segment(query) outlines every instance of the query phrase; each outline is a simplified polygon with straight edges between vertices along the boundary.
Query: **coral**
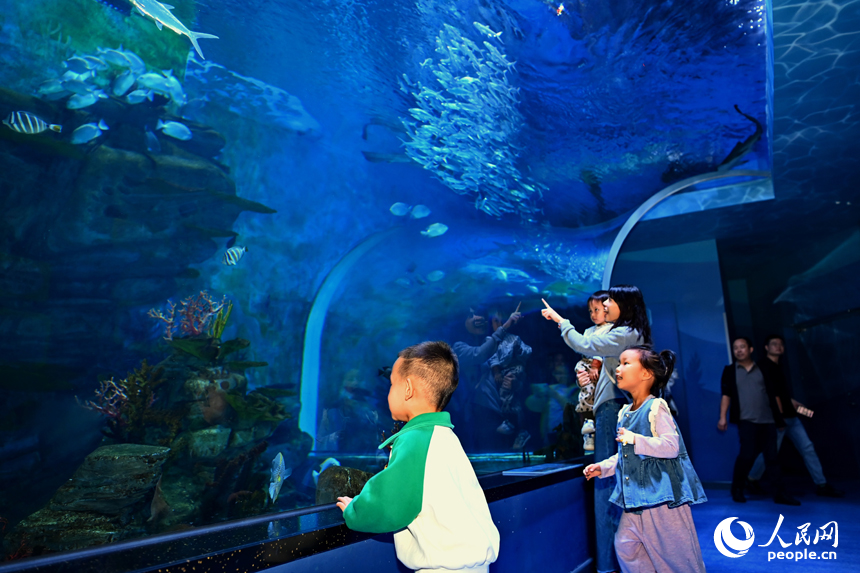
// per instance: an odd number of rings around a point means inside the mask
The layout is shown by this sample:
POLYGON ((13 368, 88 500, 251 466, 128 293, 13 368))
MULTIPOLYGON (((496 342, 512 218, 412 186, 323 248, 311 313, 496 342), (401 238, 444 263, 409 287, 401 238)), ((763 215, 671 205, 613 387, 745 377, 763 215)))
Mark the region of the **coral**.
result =
MULTIPOLYGON (((169 300, 167 314, 154 308, 149 310, 147 314, 151 317, 166 322, 166 333, 164 339, 173 341, 173 335, 176 331, 185 336, 198 336, 206 332, 212 321, 225 323, 230 311, 225 316, 220 313, 227 302, 226 296, 218 303, 208 295, 207 291, 201 291, 198 295, 185 298, 179 303, 179 307, 169 300)), ((223 331, 223 324, 220 329, 223 331)))
POLYGON ((150 367, 145 359, 139 369, 132 372, 124 379, 117 381, 112 378, 100 383, 100 387, 95 393, 97 398, 83 403, 77 401, 82 407, 99 412, 107 418, 108 429, 106 435, 121 442, 144 443, 147 424, 156 424, 168 427, 173 437, 181 427, 181 419, 177 414, 166 411, 156 411, 151 408, 156 401, 155 389, 166 381, 161 377, 163 369, 150 367))

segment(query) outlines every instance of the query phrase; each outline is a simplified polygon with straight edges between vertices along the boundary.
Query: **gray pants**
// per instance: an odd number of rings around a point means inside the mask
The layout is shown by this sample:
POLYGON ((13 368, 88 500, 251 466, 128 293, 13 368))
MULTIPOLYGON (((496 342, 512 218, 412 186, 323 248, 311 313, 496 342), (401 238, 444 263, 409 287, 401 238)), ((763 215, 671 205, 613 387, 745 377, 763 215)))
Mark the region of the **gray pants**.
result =
POLYGON ((705 568, 689 504, 671 509, 666 504, 653 508, 644 510, 639 514, 625 512, 622 516, 615 538, 616 553, 623 573, 705 573, 705 568))

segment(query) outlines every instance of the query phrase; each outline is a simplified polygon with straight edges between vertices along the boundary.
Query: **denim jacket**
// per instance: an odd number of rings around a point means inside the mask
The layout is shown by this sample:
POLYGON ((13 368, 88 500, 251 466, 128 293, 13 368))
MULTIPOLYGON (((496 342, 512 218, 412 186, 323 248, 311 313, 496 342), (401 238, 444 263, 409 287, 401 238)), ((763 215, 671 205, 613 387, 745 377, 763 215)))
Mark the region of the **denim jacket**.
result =
MULTIPOLYGON (((667 503, 671 509, 686 504, 698 504, 707 500, 701 483, 693 467, 685 447, 683 439, 678 431, 678 455, 674 458, 661 458, 634 453, 635 446, 619 443, 616 471, 616 487, 609 500, 627 511, 641 510, 667 503)), ((619 413, 618 428, 624 428, 646 437, 654 437, 655 417, 661 415, 672 416, 668 412, 668 407, 661 413, 660 403, 665 404, 660 398, 650 398, 634 412, 630 412, 631 405, 625 405, 619 413)))

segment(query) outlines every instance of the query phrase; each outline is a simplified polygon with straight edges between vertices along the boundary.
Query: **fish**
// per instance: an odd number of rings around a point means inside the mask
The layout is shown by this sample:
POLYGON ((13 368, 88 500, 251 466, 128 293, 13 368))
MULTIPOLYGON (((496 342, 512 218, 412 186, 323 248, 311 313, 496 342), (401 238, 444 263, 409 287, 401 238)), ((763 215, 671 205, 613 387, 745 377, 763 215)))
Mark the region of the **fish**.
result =
POLYGON ((67 96, 69 92, 63 88, 62 81, 54 79, 52 80, 48 80, 42 83, 38 89, 38 94, 42 97, 49 100, 61 99, 63 97, 67 96))
POLYGON ((147 68, 145 64, 141 58, 135 53, 128 50, 124 50, 120 47, 120 52, 124 55, 131 65, 131 70, 138 74, 142 74, 146 72, 147 68))
POLYGON ((99 90, 82 95, 74 94, 69 98, 66 104, 67 109, 82 109, 91 106, 100 100, 109 97, 100 90, 99 90))
POLYGON ((314 470, 312 473, 315 484, 318 484, 318 480, 319 476, 323 473, 330 467, 336 466, 339 467, 341 466, 340 462, 336 459, 330 457, 325 460, 322 463, 319 471, 314 470))
POLYGON ((561 3, 556 9, 556 15, 559 16, 565 11, 565 8, 563 3, 561 3))
POLYGON ((726 158, 720 164, 716 170, 720 172, 729 170, 737 164, 748 153, 752 150, 755 145, 763 135, 763 125, 753 117, 742 112, 736 104, 733 108, 741 115, 745 117, 755 125, 755 132, 742 142, 737 143, 726 158))
POLYGON ((199 46, 197 40, 202 38, 219 39, 215 35, 196 32, 192 32, 175 17, 172 13, 173 6, 161 3, 156 0, 130 0, 139 13, 154 20, 157 27, 160 31, 164 26, 181 35, 186 35, 190 40, 197 53, 201 59, 205 59, 199 46))
POLYGON ((482 33, 489 37, 493 37, 499 39, 502 33, 503 32, 495 32, 487 26, 474 21, 472 25, 482 33))
POLYGON ((131 61, 128 59, 124 53, 118 50, 99 48, 97 50, 103 60, 111 65, 122 68, 130 68, 132 65, 131 61))
POLYGON ((538 287, 537 287, 533 285, 528 285, 527 287, 531 292, 536 293, 540 292, 538 287))
POLYGON ((425 230, 420 232, 422 235, 429 238, 436 237, 440 236, 447 232, 448 228, 446 225, 439 223, 434 223, 425 230))
POLYGON ((411 282, 407 279, 402 277, 395 280, 395 283, 400 286, 404 288, 407 288, 411 286, 411 282))
POLYGON ((138 89, 133 91, 126 96, 126 101, 131 104, 134 105, 141 103, 145 100, 153 101, 153 90, 148 90, 138 89))
POLYGON ((445 277, 444 271, 438 270, 430 272, 427 276, 427 280, 431 282, 436 282, 440 280, 445 277))
POLYGON ((192 139, 192 133, 188 127, 181 123, 172 121, 164 122, 159 118, 156 128, 161 130, 165 134, 176 139, 186 141, 192 139))
POLYGON ((400 202, 398 202, 393 204, 390 208, 390 212, 396 216, 404 216, 409 213, 411 208, 407 205, 400 202))
POLYGON ((236 265, 239 261, 244 255, 247 250, 247 248, 243 246, 234 246, 227 249, 225 253, 222 261, 224 265, 232 266, 236 265))
POLYGON ((83 74, 90 71, 91 67, 88 61, 78 56, 73 56, 75 57, 70 58, 64 62, 66 68, 77 74, 83 74))
POLYGON ((136 77, 130 69, 115 78, 111 92, 118 97, 125 95, 129 91, 136 81, 136 77))
POLYGON ((49 129, 58 133, 62 131, 62 126, 55 124, 49 124, 40 118, 28 112, 22 111, 11 112, 11 114, 1 122, 15 132, 31 135, 39 134, 49 129))
POLYGON ((411 212, 411 217, 414 219, 418 219, 426 217, 431 214, 431 210, 423 205, 416 205, 411 212))
POLYGON ((80 95, 84 95, 93 90, 93 86, 78 78, 71 78, 63 81, 62 86, 65 90, 80 95))
POLYGON ((268 492, 272 502, 276 501, 284 481, 286 479, 292 474, 292 468, 285 468, 283 453, 278 453, 272 463, 271 474, 271 478, 268 492))
POLYGON ((159 477, 150 506, 150 517, 146 522, 157 522, 172 510, 164 497, 161 486, 162 477, 159 477))
POLYGON ((147 145, 147 150, 153 153, 161 153, 162 149, 159 141, 156 135, 146 126, 145 129, 145 134, 147 145))
POLYGON ((105 131, 109 129, 109 128, 102 118, 98 124, 94 123, 85 124, 75 129, 72 135, 71 143, 76 144, 82 144, 90 142, 100 136, 105 131))
POLYGON ((141 76, 137 78, 137 83, 140 88, 148 89, 161 94, 169 94, 169 84, 167 78, 163 75, 152 72, 141 75, 141 76))

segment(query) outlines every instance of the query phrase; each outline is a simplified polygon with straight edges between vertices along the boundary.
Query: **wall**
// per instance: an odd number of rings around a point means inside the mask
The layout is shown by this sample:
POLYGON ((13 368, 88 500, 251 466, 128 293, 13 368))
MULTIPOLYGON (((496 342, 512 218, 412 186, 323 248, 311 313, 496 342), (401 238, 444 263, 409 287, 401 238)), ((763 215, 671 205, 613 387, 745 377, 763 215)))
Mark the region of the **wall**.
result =
POLYGON ((659 350, 669 348, 678 354, 677 370, 679 378, 673 388, 673 394, 679 410, 678 423, 698 474, 703 481, 730 481, 732 464, 737 452, 736 430, 732 427, 724 434, 717 431, 720 397, 720 376, 728 355, 724 315, 725 311, 718 255, 715 241, 698 242, 638 251, 623 250, 613 271, 612 284, 634 284, 642 290, 651 319, 655 347, 659 350))

